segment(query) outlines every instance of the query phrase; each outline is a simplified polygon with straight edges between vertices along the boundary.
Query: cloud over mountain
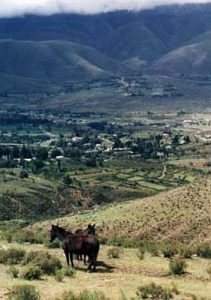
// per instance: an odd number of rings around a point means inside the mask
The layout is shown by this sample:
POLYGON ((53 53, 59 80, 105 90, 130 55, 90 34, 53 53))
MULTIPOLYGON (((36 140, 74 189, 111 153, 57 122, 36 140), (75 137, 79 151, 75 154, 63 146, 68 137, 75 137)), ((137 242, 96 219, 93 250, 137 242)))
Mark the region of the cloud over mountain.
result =
POLYGON ((92 14, 96 13, 112 11, 117 10, 141 10, 141 9, 154 7, 160 5, 180 4, 191 3, 211 3, 211 0, 80 0, 32 0, 1 0, 0 11, 0 17, 6 17, 10 16, 23 15, 28 13, 50 15, 50 14, 59 13, 69 12, 87 14, 92 14))

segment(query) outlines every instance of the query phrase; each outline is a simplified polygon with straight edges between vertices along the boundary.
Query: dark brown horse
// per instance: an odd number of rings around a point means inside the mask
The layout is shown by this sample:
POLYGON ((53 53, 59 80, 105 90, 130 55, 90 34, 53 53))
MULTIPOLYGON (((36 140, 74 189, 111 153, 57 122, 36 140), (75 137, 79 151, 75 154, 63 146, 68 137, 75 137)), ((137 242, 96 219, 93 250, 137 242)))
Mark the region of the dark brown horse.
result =
POLYGON ((66 257, 66 260, 69 267, 70 263, 71 260, 71 266, 74 267, 73 260, 73 254, 79 255, 83 255, 88 256, 89 260, 88 271, 94 271, 96 270, 96 266, 97 258, 99 252, 100 246, 99 240, 92 234, 74 234, 65 230, 64 228, 60 227, 57 225, 52 225, 50 232, 50 242, 57 238, 60 240, 63 249, 66 257))
MULTIPOLYGON (((85 234, 91 234, 95 235, 96 233, 95 223, 94 225, 88 224, 87 228, 85 230, 81 229, 74 230, 76 231, 73 233, 82 235, 85 234)), ((82 261, 83 259, 84 263, 85 265, 86 263, 86 255, 84 255, 84 260, 82 256, 82 255, 77 255, 77 259, 80 261, 82 261)))

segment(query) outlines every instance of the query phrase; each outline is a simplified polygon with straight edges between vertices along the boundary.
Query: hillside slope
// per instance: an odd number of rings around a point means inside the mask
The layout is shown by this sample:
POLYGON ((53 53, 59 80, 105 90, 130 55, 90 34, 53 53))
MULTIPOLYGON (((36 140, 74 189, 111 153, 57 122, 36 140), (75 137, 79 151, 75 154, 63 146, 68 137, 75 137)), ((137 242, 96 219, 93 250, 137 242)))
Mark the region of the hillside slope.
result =
MULTIPOLYGON (((86 225, 91 222, 96 224, 100 228, 99 235, 104 236, 109 239, 121 240, 121 239, 137 241, 146 238, 158 240, 176 240, 187 243, 195 243, 205 241, 211 241, 211 177, 204 179, 200 179, 189 185, 166 192, 161 193, 158 195, 143 199, 115 205, 104 208, 100 208, 93 212, 59 219, 59 223, 69 228, 75 228, 86 225)), ((49 229, 51 223, 47 223, 34 225, 37 227, 49 229)))
POLYGON ((164 73, 168 74, 173 73, 180 73, 193 74, 206 75, 210 74, 211 70, 211 40, 205 35, 203 40, 196 43, 184 46, 173 51, 164 56, 153 66, 153 70, 160 73, 164 73))
POLYGON ((118 68, 113 61, 89 46, 85 46, 64 41, 49 41, 43 42, 4 40, 0 40, 0 69, 2 74, 13 76, 16 76, 16 80, 19 80, 18 76, 27 80, 34 79, 38 81, 36 82, 42 81, 47 84, 51 83, 58 84, 67 81, 83 80, 85 79, 104 76, 113 70, 118 68))

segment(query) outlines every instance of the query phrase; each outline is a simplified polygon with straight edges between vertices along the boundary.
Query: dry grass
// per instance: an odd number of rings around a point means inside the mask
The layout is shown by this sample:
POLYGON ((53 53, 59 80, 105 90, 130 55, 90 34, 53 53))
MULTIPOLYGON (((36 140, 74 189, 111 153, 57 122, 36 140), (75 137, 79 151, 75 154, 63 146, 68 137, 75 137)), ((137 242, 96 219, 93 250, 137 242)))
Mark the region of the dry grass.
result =
MULTIPOLYGON (((140 200, 131 201, 120 204, 114 204, 99 208, 93 211, 59 219, 60 224, 69 228, 75 228, 86 227, 89 222, 96 223, 99 230, 99 235, 109 238, 115 237, 131 240, 141 240, 144 238, 149 238, 164 241, 169 240, 195 244, 206 241, 211 241, 211 177, 199 179, 190 184, 167 192, 163 192, 157 195, 140 200)), ((46 234, 50 227, 51 222, 46 222, 34 225, 34 228, 41 229, 46 228, 46 234)))
MULTIPOLYGON (((163 241, 172 240, 196 244, 203 241, 211 241, 211 178, 202 178, 186 186, 182 187, 151 197, 145 199, 127 202, 122 204, 112 205, 89 212, 59 219, 60 224, 69 228, 75 228, 84 227, 91 222, 97 224, 99 236, 115 237, 127 238, 141 241, 143 237, 149 237, 163 241)), ((65 278, 62 282, 58 282, 52 277, 46 276, 41 280, 32 283, 38 287, 42 295, 42 299, 48 300, 52 300, 59 296, 66 290, 70 289, 74 292, 77 293, 85 289, 91 291, 96 290, 103 291, 105 295, 113 299, 120 299, 121 289, 129 299, 135 296, 138 287, 142 284, 148 284, 152 282, 169 287, 175 284, 180 293, 174 298, 179 300, 192 299, 192 295, 209 299, 211 292, 211 284, 210 277, 207 271, 210 264, 208 260, 202 259, 195 257, 191 260, 187 260, 187 272, 184 276, 174 277, 169 275, 169 260, 162 257, 151 257, 147 252, 143 260, 140 260, 137 255, 137 249, 125 249, 119 259, 114 259, 107 257, 109 246, 103 246, 100 252, 99 260, 112 268, 107 269, 101 264, 98 268, 98 272, 94 274, 88 274, 82 262, 75 262, 78 269, 74 278, 65 278)), ((18 279, 12 279, 7 272, 8 267, 0 265, 0 298, 7 299, 5 294, 9 288, 16 284, 21 284, 25 281, 18 279)), ((49 221, 35 224, 31 229, 45 229, 46 238, 52 221, 49 221)), ((60 249, 47 250, 61 258, 65 266, 65 260, 60 249)), ((23 245, 28 250, 35 249, 41 249, 45 246, 36 245, 34 246, 28 245, 23 245)))
MULTIPOLYGON (((100 250, 98 272, 91 274, 86 272, 86 268, 82 262, 76 262, 77 269, 75 277, 71 278, 65 277, 62 282, 57 282, 53 276, 44 276, 42 280, 33 281, 33 283, 40 291, 43 300, 53 300, 61 295, 66 290, 71 290, 76 293, 84 290, 95 291, 103 291, 105 295, 113 300, 120 300, 122 290, 129 300, 135 296, 138 287, 143 284, 148 284, 152 282, 167 287, 176 286, 180 294, 174 298, 180 300, 191 299, 191 295, 195 295, 198 297, 208 297, 211 293, 211 284, 209 275, 206 271, 209 265, 209 261, 197 258, 187 261, 188 265, 187 274, 181 277, 177 277, 169 276, 169 260, 162 257, 152 257, 146 253, 144 260, 140 260, 137 255, 137 249, 124 249, 122 256, 118 259, 108 258, 107 254, 109 247, 105 246, 100 250)), ((7 291, 14 285, 27 283, 24 280, 11 278, 7 271, 9 267, 0 265, 0 299, 7 299, 7 291)), ((65 265, 65 260, 60 249, 56 249, 48 251, 62 259, 63 265, 65 265)), ((25 250, 37 249, 42 250, 43 246, 37 245, 35 246, 25 245, 25 250)))

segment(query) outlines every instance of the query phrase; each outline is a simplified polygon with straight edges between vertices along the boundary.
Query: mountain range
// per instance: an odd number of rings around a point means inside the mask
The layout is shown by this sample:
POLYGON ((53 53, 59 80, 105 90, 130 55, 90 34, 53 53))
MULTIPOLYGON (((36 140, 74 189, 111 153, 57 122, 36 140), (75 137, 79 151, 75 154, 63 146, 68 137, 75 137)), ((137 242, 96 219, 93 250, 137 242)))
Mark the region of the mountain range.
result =
POLYGON ((0 91, 35 91, 49 89, 62 86, 64 83, 82 81, 97 78, 104 78, 115 75, 139 73, 145 72, 151 74, 172 75, 176 74, 209 75, 211 71, 211 4, 198 5, 193 4, 180 6, 178 5, 164 6, 138 12, 119 11, 94 15, 60 14, 49 16, 27 15, 22 17, 0 18, 0 91))

